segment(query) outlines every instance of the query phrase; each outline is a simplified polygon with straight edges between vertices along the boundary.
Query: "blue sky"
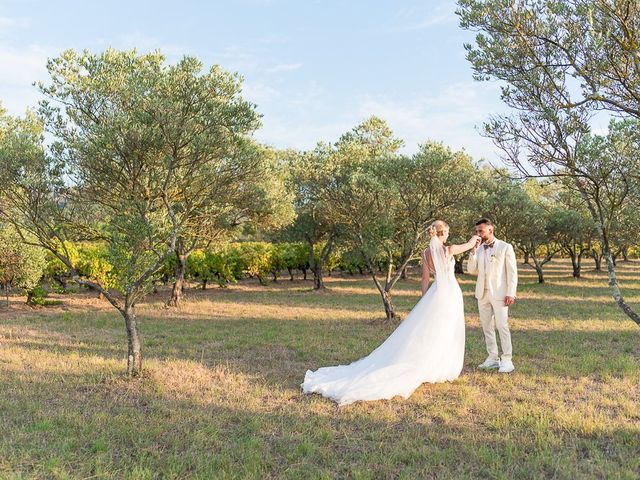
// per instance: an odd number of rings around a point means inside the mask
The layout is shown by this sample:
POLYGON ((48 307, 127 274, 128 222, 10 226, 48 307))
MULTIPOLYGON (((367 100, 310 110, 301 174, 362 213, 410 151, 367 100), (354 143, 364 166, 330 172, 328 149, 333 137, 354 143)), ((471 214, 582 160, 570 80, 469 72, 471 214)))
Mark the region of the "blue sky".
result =
POLYGON ((443 141, 456 149, 464 148, 475 158, 497 162, 498 155, 490 141, 480 136, 476 129, 491 114, 503 111, 496 83, 475 83, 462 45, 473 37, 458 27, 454 0, 393 1, 387 0, 296 0, 183 1, 179 2, 147 1, 60 1, 0 0, 0 101, 14 115, 37 103, 38 95, 30 82, 46 78, 45 60, 68 48, 100 51, 110 46, 122 49, 135 47, 142 51, 161 49, 171 62, 186 54, 195 55, 208 65, 215 63, 244 75, 244 96, 256 103, 264 124, 256 136, 262 141, 278 147, 311 148, 319 140, 332 141, 371 114, 381 116, 406 143, 405 151, 414 152, 419 144, 429 139, 443 141))

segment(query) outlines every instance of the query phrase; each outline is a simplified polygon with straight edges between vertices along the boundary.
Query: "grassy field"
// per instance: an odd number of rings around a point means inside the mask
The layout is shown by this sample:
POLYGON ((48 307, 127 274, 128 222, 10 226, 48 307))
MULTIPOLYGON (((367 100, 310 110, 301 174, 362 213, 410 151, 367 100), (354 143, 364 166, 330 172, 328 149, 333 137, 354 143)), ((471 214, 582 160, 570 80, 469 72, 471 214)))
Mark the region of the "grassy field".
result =
MULTIPOLYGON (((145 375, 132 381, 126 379, 124 324, 109 306, 92 295, 65 295, 63 305, 34 310, 20 307, 16 298, 11 308, 0 307, 0 479, 35 478, 359 478, 640 478, 640 329, 620 313, 609 296, 604 275, 587 270, 582 280, 571 279, 569 263, 556 261, 549 266, 546 285, 537 285, 533 270, 521 265, 520 300, 512 312, 515 373, 506 376, 475 369, 486 356, 469 275, 461 277, 467 313, 467 349, 463 374, 456 382, 421 386, 410 399, 359 403, 340 408, 322 397, 301 395, 299 385, 307 369, 352 361, 372 351, 394 328, 382 324, 383 307, 368 277, 328 277, 328 293, 311 293, 311 282, 285 281, 263 287, 251 280, 225 289, 189 290, 187 301, 180 310, 164 310, 159 295, 140 306, 145 375)), ((640 261, 620 265, 620 277, 628 300, 640 309, 640 261)), ((404 315, 418 300, 419 282, 415 274, 397 288, 394 301, 404 315)))

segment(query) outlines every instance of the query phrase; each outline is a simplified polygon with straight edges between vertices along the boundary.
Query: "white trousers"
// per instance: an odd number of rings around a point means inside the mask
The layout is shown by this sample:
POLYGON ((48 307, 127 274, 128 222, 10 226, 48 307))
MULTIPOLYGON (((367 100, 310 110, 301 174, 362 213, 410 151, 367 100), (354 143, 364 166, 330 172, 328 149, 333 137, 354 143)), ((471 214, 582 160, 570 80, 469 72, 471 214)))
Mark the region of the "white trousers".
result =
POLYGON ((478 300, 478 304, 480 320, 484 334, 488 354, 491 359, 500 360, 495 330, 497 329, 500 337, 500 341, 502 348, 502 360, 512 360, 512 348, 511 337, 508 322, 508 307, 504 305, 504 299, 496 300, 492 299, 489 292, 485 290, 483 298, 478 300))

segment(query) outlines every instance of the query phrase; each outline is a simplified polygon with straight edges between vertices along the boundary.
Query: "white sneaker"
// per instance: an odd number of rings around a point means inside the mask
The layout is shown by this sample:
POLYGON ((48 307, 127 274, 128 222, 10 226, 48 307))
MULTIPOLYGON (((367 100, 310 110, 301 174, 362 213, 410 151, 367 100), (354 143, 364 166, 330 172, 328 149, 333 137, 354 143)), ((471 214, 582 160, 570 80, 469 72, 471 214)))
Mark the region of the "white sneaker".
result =
POLYGON ((500 362, 499 370, 499 373, 510 373, 514 371, 515 369, 513 362, 510 360, 505 360, 500 362))
POLYGON ((498 359, 487 358, 483 363, 478 366, 479 369, 483 369, 487 370, 488 369, 497 369, 500 367, 500 363, 498 359))

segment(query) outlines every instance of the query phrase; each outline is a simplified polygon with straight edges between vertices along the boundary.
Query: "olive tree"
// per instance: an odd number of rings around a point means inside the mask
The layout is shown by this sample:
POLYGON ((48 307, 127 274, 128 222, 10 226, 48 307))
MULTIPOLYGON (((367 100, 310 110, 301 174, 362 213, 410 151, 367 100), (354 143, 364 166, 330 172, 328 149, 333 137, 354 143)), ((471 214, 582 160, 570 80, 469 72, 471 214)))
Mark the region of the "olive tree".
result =
POLYGON ((319 143, 313 150, 305 152, 289 152, 288 159, 288 172, 287 181, 289 188, 294 194, 293 202, 296 215, 294 222, 280 234, 288 240, 296 240, 303 241, 308 245, 307 254, 309 267, 313 274, 314 291, 325 289, 324 274, 327 262, 340 237, 341 226, 340 222, 332 213, 331 205, 327 203, 326 196, 327 190, 336 186, 332 179, 332 170, 330 162, 334 161, 335 157, 332 153, 332 148, 329 144, 319 143))
POLYGON ((175 149, 182 157, 195 159, 204 156, 210 157, 211 169, 202 172, 199 179, 186 183, 182 196, 185 209, 191 212, 176 240, 175 255, 176 259, 175 280, 167 306, 178 306, 182 298, 188 257, 195 250, 228 240, 242 228, 267 230, 279 228, 291 222, 293 218, 292 198, 285 188, 283 159, 276 150, 236 136, 219 135, 216 143, 214 137, 207 137, 207 142, 194 140, 193 144, 180 144, 180 139, 195 135, 187 123, 176 126, 175 140, 167 137, 166 142, 175 145, 175 149))
POLYGON ((27 304, 33 305, 33 290, 39 286, 46 267, 46 259, 45 252, 42 248, 24 243, 12 226, 0 223, 0 264, 0 284, 5 291, 7 305, 9 305, 9 293, 11 288, 20 288, 27 294, 27 304))
POLYGON ((581 278, 583 256, 593 253, 595 246, 596 233, 594 223, 581 197, 572 190, 566 188, 560 181, 560 187, 556 195, 556 204, 550 213, 548 227, 549 234, 553 240, 571 260, 572 264, 572 274, 574 278, 581 278))
POLYGON ((154 275, 175 251, 177 239, 188 229, 199 212, 191 200, 197 188, 205 188, 217 174, 230 179, 256 168, 255 156, 229 154, 229 149, 236 149, 259 124, 254 106, 240 96, 240 78, 215 66, 203 72, 201 63, 195 58, 187 57, 169 66, 160 52, 140 55, 133 51, 122 52, 111 50, 98 54, 70 50, 48 61, 49 82, 37 84, 47 99, 41 103, 39 114, 54 140, 50 155, 43 148, 42 131, 32 125, 14 129, 10 141, 3 140, 0 191, 3 200, 0 215, 15 226, 24 239, 48 249, 67 266, 75 281, 99 291, 123 317, 128 339, 128 374, 137 376, 143 367, 136 306, 151 287, 154 275), (114 272, 115 289, 109 289, 97 282, 81 277, 65 248, 66 242, 79 239, 98 239, 106 245, 114 272))
POLYGON ((348 229, 348 216, 344 215, 342 207, 351 197, 350 183, 351 174, 375 158, 397 152, 404 142, 397 138, 383 120, 374 116, 367 119, 342 136, 334 145, 320 141, 312 151, 290 154, 290 188, 296 192, 294 202, 297 215, 296 221, 287 232, 289 238, 304 240, 309 246, 309 265, 314 274, 314 290, 324 289, 324 271, 337 244, 345 241, 344 235, 348 229))
POLYGON ((496 235, 514 244, 527 260, 527 264, 534 263, 530 266, 535 269, 539 283, 544 283, 544 267, 559 250, 552 242, 548 232, 549 206, 543 201, 542 186, 535 181, 525 182, 516 181, 507 176, 505 171, 496 171, 490 181, 485 181, 484 186, 486 194, 482 206, 482 216, 492 219, 496 226, 496 235))
POLYGON ((462 27, 478 31, 474 44, 467 45, 468 57, 477 80, 499 79, 503 82, 502 99, 515 113, 490 119, 484 130, 503 151, 505 160, 526 176, 567 177, 583 199, 595 224, 607 268, 611 293, 618 306, 635 322, 640 325, 640 317, 624 299, 618 283, 611 248, 611 219, 615 211, 622 207, 639 175, 639 159, 616 155, 617 148, 589 135, 590 121, 598 108, 607 108, 639 118, 638 100, 640 91, 637 71, 637 50, 638 26, 637 3, 630 1, 610 2, 606 0, 552 0, 513 2, 498 0, 458 0, 462 27))
MULTIPOLYGON (((403 271, 411 260, 418 258, 427 241, 426 234, 427 227, 437 218, 445 218, 476 188, 473 182, 475 169, 470 157, 463 152, 455 152, 440 143, 430 142, 420 146, 415 155, 371 155, 361 163, 351 163, 349 171, 343 174, 341 195, 336 196, 333 203, 336 213, 345 222, 348 242, 359 252, 381 296, 387 321, 394 321, 397 317, 391 295, 392 290, 402 276, 403 271), (383 266, 380 273, 377 265, 383 266)), ((338 153, 347 156, 356 155, 360 147, 351 143, 342 144, 338 142, 338 153)), ((365 137, 364 145, 371 140, 376 137, 365 137)))

